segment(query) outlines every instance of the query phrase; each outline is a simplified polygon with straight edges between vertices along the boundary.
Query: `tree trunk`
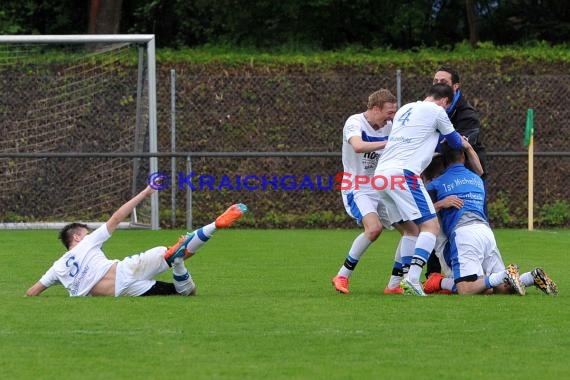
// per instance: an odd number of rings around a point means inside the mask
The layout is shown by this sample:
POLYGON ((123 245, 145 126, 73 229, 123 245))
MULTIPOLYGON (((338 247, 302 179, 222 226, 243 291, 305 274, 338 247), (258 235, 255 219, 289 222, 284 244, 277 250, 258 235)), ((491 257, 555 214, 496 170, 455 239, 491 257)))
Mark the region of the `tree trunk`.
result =
POLYGON ((465 0, 466 8, 466 12, 468 24, 469 32, 469 41, 471 46, 475 47, 479 41, 478 19, 477 15, 475 11, 475 7, 474 0, 465 0))
POLYGON ((121 14, 122 0, 90 0, 90 7, 88 31, 89 34, 118 34, 119 32, 121 14))

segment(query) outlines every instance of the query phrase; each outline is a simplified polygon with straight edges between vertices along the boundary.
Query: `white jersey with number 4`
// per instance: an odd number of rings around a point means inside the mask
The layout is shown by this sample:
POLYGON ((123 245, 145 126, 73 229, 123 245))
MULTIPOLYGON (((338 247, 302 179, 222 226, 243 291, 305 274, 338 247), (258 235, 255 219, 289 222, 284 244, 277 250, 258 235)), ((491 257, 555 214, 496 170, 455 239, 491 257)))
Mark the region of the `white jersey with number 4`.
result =
MULTIPOLYGON (((345 176, 352 184, 351 189, 344 189, 341 191, 345 194, 355 191, 355 176, 367 176, 371 178, 374 174, 379 158, 383 153, 383 149, 365 153, 356 153, 349 142, 350 138, 357 136, 366 142, 370 142, 387 141, 392 128, 392 124, 389 120, 386 125, 376 130, 370 124, 365 118, 363 113, 350 116, 345 123, 343 133, 342 159, 345 176)), ((366 190, 373 191, 372 184, 359 184, 359 190, 366 190)))
POLYGON ((111 236, 108 231, 105 223, 97 229, 83 238, 74 248, 67 252, 53 264, 40 280, 43 285, 47 287, 60 283, 66 288, 71 296, 84 296, 88 295, 92 289, 108 271, 117 260, 109 260, 105 255, 101 248, 103 243, 111 236))
POLYGON ((407 104, 398 110, 394 117, 392 129, 388 142, 379 161, 376 173, 380 174, 383 169, 393 168, 406 169, 417 175, 421 174, 431 161, 439 138, 439 133, 446 135, 453 132, 454 128, 444 108, 432 102, 426 101, 420 101, 407 104))

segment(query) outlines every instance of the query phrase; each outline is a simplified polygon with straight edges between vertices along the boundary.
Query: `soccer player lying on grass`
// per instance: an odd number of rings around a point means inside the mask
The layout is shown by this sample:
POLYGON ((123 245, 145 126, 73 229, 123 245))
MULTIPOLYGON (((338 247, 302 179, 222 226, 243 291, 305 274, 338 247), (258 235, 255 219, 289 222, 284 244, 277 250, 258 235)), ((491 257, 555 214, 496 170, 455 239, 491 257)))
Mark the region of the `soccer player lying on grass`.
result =
POLYGON ((60 233, 60 238, 67 249, 66 253, 51 266, 41 279, 27 290, 26 296, 37 296, 52 285, 61 284, 66 288, 71 296, 116 296, 187 295, 195 295, 196 287, 184 264, 184 260, 190 257, 203 245, 208 241, 216 229, 228 227, 248 210, 244 204, 235 204, 229 208, 212 223, 182 236, 176 244, 169 248, 160 246, 149 249, 145 252, 127 257, 122 260, 109 260, 102 250, 103 243, 108 240, 121 221, 128 217, 136 206, 155 191, 149 186, 119 208, 109 220, 91 233, 85 224, 73 223, 64 227, 60 233), (173 283, 152 280, 155 276, 168 270, 171 266, 173 275, 173 283))
MULTIPOLYGON (((497 293, 517 293, 524 296, 526 287, 534 285, 545 293, 555 295, 558 291, 556 285, 540 267, 520 275, 517 264, 511 264, 505 267, 484 210, 485 188, 481 177, 465 167, 465 152, 451 149, 444 143, 443 148, 443 157, 446 168, 444 172, 425 187, 434 199, 434 205, 440 216, 443 231, 450 241, 444 252, 445 262, 451 267, 453 278, 445 278, 439 273, 432 273, 424 285, 424 292, 433 293, 443 289, 462 294, 497 293)), ((468 147, 469 143, 464 140, 464 147, 468 147)))

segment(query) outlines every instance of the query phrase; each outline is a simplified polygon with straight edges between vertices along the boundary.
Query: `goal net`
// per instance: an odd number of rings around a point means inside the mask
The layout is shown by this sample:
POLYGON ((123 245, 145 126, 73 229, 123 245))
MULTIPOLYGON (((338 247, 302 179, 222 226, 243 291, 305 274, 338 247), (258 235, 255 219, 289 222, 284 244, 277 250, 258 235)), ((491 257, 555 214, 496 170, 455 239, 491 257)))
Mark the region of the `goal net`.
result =
MULTIPOLYGON (((154 35, 86 35, 82 36, 0 36, 0 167, 3 177, 3 189, 0 193, 0 228, 58 228, 64 223, 72 221, 103 222, 123 203, 145 187, 148 174, 157 170, 157 158, 150 155, 157 151, 156 132, 156 94, 154 55, 154 35)), ((137 207, 128 225, 158 228, 158 198, 157 193, 137 207)))

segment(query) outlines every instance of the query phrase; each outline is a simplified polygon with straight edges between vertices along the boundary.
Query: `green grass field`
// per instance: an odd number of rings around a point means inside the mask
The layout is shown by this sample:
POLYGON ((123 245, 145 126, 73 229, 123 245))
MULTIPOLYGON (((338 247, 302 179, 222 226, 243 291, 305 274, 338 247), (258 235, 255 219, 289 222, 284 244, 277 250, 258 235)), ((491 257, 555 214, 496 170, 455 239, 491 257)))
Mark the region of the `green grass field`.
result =
MULTIPOLYGON (((567 264, 570 230, 540 231, 498 230, 496 236, 505 261, 518 263, 522 270, 541 264, 559 286, 560 296, 547 297, 532 287, 525 296, 432 296, 424 298, 382 295, 382 290, 389 276, 398 235, 387 231, 367 252, 351 279, 351 295, 340 295, 333 291, 330 280, 344 260, 347 248, 359 230, 222 230, 187 264, 198 286, 198 297, 104 298, 69 298, 62 287, 50 288, 38 298, 24 298, 24 293, 62 253, 55 231, 0 231, 0 372, 3 379, 386 379, 485 379, 492 378, 549 379, 570 378, 570 268, 567 264)), ((181 231, 121 231, 116 232, 104 248, 110 258, 118 258, 175 241, 181 231)), ((161 278, 169 281, 170 273, 161 278)))

